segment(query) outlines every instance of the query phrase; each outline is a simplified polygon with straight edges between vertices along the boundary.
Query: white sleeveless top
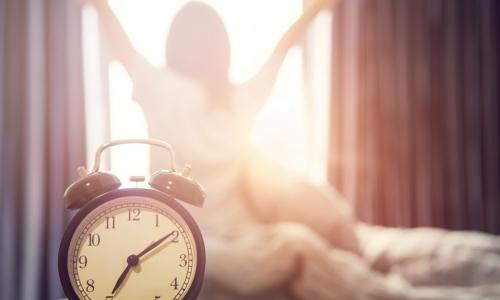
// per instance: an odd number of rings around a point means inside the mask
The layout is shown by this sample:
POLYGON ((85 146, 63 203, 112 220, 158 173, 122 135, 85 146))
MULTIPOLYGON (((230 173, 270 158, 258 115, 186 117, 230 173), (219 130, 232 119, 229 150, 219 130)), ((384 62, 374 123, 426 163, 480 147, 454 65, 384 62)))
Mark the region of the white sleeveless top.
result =
MULTIPOLYGON (((181 76, 167 69, 154 69, 139 61, 130 68, 134 84, 134 100, 140 104, 146 117, 150 137, 166 141, 172 145, 175 151, 179 169, 185 164, 193 165, 192 177, 204 187, 207 195, 204 208, 200 209, 196 208, 190 209, 204 231, 208 231, 222 235, 228 235, 242 227, 254 222, 241 197, 239 187, 244 153, 248 150, 249 137, 257 109, 251 100, 235 91, 230 107, 223 109, 207 109, 207 98, 204 88, 197 82, 181 76)), ((164 152, 152 148, 151 155, 152 171, 166 166, 167 159, 164 152)))

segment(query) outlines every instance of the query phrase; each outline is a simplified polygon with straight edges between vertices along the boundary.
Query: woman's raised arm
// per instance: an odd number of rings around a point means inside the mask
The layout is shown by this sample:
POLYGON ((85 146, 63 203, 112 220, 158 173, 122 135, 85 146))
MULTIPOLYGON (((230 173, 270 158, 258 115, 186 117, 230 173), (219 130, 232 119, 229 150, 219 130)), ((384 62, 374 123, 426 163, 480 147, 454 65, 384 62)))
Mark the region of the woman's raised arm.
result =
POLYGON ((240 87, 247 95, 250 95, 260 102, 261 106, 268 97, 274 85, 280 68, 289 50, 305 32, 310 23, 321 10, 332 6, 337 0, 311 0, 306 3, 304 11, 300 18, 292 25, 280 40, 269 58, 253 78, 242 84, 240 87))
POLYGON ((123 65, 133 80, 135 76, 132 64, 136 64, 139 62, 144 65, 141 69, 150 68, 154 68, 133 46, 130 40, 106 0, 82 0, 83 3, 88 3, 94 5, 98 13, 100 23, 107 41, 109 41, 112 57, 123 65))

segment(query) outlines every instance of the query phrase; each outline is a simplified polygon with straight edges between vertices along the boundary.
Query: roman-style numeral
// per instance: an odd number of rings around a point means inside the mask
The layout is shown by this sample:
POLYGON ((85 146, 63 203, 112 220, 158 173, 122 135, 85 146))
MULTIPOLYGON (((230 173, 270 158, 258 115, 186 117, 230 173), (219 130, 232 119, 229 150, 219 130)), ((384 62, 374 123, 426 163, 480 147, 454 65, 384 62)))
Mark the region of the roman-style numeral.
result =
POLYGON ((106 229, 115 229, 115 223, 116 217, 114 216, 107 216, 106 219, 106 229))

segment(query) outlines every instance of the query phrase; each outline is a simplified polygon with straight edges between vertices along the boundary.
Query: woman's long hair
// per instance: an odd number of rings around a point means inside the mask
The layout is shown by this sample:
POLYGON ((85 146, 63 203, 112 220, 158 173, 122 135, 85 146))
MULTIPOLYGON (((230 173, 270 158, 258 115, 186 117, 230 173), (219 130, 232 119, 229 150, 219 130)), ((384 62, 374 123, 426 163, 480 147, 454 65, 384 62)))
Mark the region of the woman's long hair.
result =
POLYGON ((228 34, 220 16, 211 6, 200 2, 191 2, 182 7, 175 17, 171 26, 166 45, 166 53, 167 65, 181 75, 197 80, 204 85, 210 96, 219 97, 227 93, 228 85, 228 73, 230 61, 230 48, 228 34))

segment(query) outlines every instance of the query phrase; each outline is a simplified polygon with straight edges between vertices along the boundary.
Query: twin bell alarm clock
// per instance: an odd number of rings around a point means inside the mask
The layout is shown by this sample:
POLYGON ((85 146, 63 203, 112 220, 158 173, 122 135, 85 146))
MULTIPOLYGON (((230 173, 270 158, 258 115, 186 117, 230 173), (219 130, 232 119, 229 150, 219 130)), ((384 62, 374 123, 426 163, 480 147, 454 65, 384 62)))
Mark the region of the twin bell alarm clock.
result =
MULTIPOLYGON (((62 285, 69 300, 85 299, 90 300, 182 300, 196 300, 201 288, 205 266, 205 250, 203 240, 199 229, 192 217, 180 202, 201 207, 204 201, 204 193, 200 185, 189 177, 190 166, 186 166, 182 172, 176 172, 174 153, 171 145, 158 140, 138 139, 136 140, 121 140, 102 145, 97 151, 93 170, 89 174, 83 167, 79 168, 80 179, 67 188, 64 197, 66 208, 79 210, 69 224, 62 239, 59 252, 59 272, 62 285), (116 176, 108 172, 100 171, 100 161, 102 152, 109 147, 123 144, 145 144, 162 147, 169 153, 170 169, 158 171, 152 175, 147 188, 120 188, 121 182, 116 176)), ((133 176, 131 181, 144 181, 145 177, 133 176)))

